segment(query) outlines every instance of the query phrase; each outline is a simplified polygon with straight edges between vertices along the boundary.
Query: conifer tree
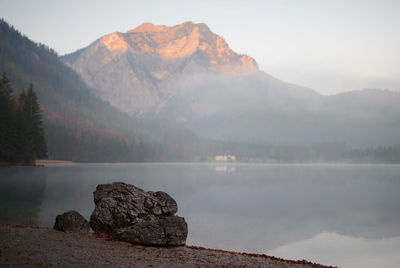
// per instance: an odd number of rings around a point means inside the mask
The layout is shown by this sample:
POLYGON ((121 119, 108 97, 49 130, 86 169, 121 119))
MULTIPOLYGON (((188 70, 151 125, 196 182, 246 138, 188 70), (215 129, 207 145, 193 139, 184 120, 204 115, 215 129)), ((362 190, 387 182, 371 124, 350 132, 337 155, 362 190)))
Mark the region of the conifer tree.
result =
POLYGON ((33 89, 33 85, 31 83, 26 93, 23 89, 16 100, 13 94, 13 90, 9 81, 4 73, 0 79, 0 162, 11 163, 19 162, 20 163, 33 163, 36 158, 47 158, 47 149, 41 114, 40 106, 36 94, 33 89))
POLYGON ((15 101, 13 95, 12 96, 13 91, 10 82, 4 72, 0 79, 0 161, 9 162, 14 161, 16 154, 16 150, 15 146, 16 142, 15 131, 15 101))
POLYGON ((28 113, 26 117, 28 121, 28 127, 29 131, 30 139, 33 145, 33 155, 37 158, 43 158, 47 157, 47 149, 45 139, 45 135, 43 127, 43 124, 41 116, 41 111, 37 96, 33 90, 33 86, 32 82, 29 86, 27 93, 25 106, 27 107, 28 113))
POLYGON ((18 97, 18 107, 16 115, 16 137, 18 141, 16 145, 18 154, 17 157, 17 162, 29 163, 33 162, 33 143, 31 130, 29 120, 30 122, 29 116, 30 110, 25 90, 22 90, 18 97))

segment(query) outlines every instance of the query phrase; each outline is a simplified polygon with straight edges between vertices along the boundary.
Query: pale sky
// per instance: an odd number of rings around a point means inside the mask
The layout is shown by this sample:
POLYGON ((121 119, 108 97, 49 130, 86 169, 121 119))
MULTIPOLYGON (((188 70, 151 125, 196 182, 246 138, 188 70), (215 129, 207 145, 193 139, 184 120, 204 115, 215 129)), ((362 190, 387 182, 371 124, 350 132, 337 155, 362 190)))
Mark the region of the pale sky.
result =
POLYGON ((241 0, 218 0, 119 1, 32 0, 0 0, 0 16, 34 41, 46 44, 62 55, 86 46, 105 34, 117 31, 124 32, 146 22, 171 26, 187 21, 206 23, 213 32, 224 37, 234 51, 254 57, 261 70, 284 81, 312 88, 323 94, 328 94, 365 88, 383 88, 400 91, 400 1, 394 0, 346 0, 277 0, 273 1, 241 0))

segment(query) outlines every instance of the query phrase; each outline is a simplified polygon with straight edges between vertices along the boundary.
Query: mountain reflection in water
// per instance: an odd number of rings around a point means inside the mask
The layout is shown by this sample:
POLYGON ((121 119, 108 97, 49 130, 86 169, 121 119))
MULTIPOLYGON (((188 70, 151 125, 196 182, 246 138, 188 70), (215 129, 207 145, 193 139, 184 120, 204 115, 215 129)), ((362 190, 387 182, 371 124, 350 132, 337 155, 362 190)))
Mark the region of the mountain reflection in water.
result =
POLYGON ((77 164, 68 166, 37 168, 4 168, 0 170, 1 201, 2 215, 0 221, 47 226, 53 226, 56 215, 71 209, 77 210, 88 219, 94 207, 93 192, 98 184, 121 181, 135 185, 145 190, 164 191, 170 194, 178 203, 178 215, 185 217, 189 230, 187 244, 232 250, 265 253, 282 257, 306 259, 318 262, 336 265, 347 264, 346 246, 359 245, 358 250, 353 250, 355 259, 360 259, 374 249, 382 245, 382 250, 377 250, 374 255, 377 259, 389 256, 386 264, 398 260, 390 253, 398 249, 398 238, 400 234, 400 165, 281 165, 247 164, 148 164, 77 164), (336 246, 344 250, 333 250, 336 246))

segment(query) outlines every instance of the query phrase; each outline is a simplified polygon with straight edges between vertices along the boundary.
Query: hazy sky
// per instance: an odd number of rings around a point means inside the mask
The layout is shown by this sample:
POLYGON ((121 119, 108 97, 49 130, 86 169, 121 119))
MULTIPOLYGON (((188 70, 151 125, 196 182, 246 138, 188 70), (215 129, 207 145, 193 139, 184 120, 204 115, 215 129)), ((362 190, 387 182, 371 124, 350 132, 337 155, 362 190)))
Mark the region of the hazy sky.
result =
POLYGON ((324 94, 364 88, 385 88, 393 90, 400 90, 400 1, 394 0, 357 1, 325 0, 300 0, 252 1, 218 0, 120 1, 116 0, 112 1, 38 0, 34 1, 8 0, 0 0, 0 16, 34 41, 43 43, 54 49, 60 54, 70 53, 89 44, 103 35, 117 31, 124 32, 146 22, 171 26, 187 21, 204 22, 216 33, 223 36, 233 50, 239 53, 247 54, 255 58, 262 70, 284 81, 310 87, 324 94))

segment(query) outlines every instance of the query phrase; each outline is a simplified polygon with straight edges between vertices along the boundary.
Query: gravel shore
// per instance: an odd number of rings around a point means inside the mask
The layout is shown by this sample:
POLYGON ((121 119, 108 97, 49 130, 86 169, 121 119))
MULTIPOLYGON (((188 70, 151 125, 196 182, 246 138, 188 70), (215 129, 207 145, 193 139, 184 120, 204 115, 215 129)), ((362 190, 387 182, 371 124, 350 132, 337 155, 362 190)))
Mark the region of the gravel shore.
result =
POLYGON ((188 246, 178 247, 146 247, 113 240, 104 234, 97 234, 91 233, 87 234, 65 233, 48 228, 0 224, 0 267, 283 267, 287 268, 296 267, 327 267, 303 261, 290 261, 257 254, 239 253, 188 246))

